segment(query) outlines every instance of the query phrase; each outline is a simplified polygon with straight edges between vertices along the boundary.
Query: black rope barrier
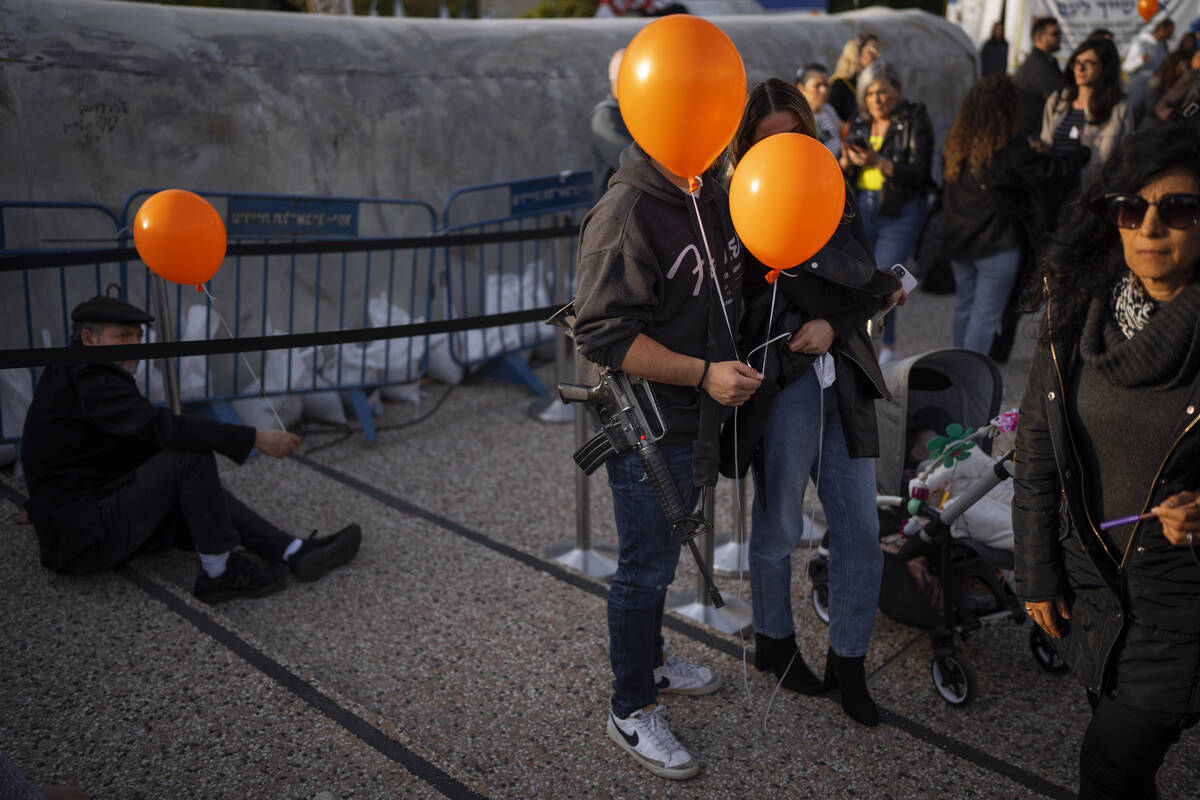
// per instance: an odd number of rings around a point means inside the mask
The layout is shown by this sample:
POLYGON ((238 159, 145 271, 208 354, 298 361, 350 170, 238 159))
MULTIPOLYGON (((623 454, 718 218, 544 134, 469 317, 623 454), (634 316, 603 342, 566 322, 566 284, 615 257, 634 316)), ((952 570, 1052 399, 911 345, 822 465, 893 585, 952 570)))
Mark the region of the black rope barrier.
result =
POLYGON ((559 304, 533 309, 465 318, 380 327, 214 340, 202 340, 131 345, 87 346, 13 350, 0 350, 0 369, 27 368, 69 363, 99 363, 250 352, 406 338, 438 333, 448 333, 546 320, 560 309, 559 304))
MULTIPOLYGON (((295 255, 472 246, 571 237, 578 235, 580 225, 564 225, 550 228, 479 233, 458 233, 408 237, 296 241, 260 243, 235 243, 227 246, 226 257, 249 256, 295 255)), ((0 255, 0 273, 5 272, 132 261, 141 261, 135 247, 114 247, 112 248, 51 251, 33 251, 0 255)))

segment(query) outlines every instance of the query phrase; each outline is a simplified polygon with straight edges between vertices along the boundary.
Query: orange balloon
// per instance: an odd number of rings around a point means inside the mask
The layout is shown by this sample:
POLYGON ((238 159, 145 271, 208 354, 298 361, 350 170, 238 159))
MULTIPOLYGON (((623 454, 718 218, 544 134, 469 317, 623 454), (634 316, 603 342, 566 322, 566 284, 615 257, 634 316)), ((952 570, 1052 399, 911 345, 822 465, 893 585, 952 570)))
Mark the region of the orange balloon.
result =
POLYGON ((136 215, 133 226, 134 243, 140 257, 152 271, 166 279, 178 283, 199 285, 209 280, 220 267, 225 255, 227 241, 225 228, 218 212, 207 200, 187 190, 169 189, 154 194, 143 203, 136 215))
MULTIPOLYGON (((845 203, 845 181, 837 161, 827 148, 814 138, 798 133, 782 133, 769 136, 752 146, 736 167, 730 184, 730 211, 735 228, 743 243, 758 260, 774 270, 790 269, 812 256, 828 242, 841 220, 845 203)), ((778 274, 774 272, 767 277, 771 283, 778 274)))
POLYGON ((1159 4, 1158 0, 1138 0, 1137 7, 1138 14, 1145 22, 1149 22, 1159 9, 1159 4))
POLYGON ((634 140, 652 157, 676 175, 687 178, 698 176, 717 159, 738 129, 747 91, 744 65, 734 44, 716 25, 702 18, 686 15, 670 15, 650 23, 635 36, 625 50, 618 77, 617 94, 621 114, 634 140))

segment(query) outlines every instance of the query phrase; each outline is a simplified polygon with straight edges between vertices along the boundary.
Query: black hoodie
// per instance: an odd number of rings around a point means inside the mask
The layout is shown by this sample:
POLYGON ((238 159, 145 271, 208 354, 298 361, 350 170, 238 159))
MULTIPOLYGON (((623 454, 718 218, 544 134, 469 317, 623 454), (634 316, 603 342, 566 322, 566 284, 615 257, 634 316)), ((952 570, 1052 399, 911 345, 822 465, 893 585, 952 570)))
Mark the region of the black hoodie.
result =
MULTIPOLYGON (((619 370, 637 334, 643 333, 674 352, 714 362, 737 359, 734 341, 741 315, 742 249, 729 216, 727 195, 715 179, 705 179, 697 202, 705 236, 715 262, 731 333, 715 292, 692 199, 657 170, 636 142, 621 154, 620 167, 609 183, 609 189, 585 218, 581 226, 575 331, 580 352, 590 361, 619 370)), ((652 383, 668 428, 665 444, 689 444, 698 438, 702 393, 691 387, 652 383)))

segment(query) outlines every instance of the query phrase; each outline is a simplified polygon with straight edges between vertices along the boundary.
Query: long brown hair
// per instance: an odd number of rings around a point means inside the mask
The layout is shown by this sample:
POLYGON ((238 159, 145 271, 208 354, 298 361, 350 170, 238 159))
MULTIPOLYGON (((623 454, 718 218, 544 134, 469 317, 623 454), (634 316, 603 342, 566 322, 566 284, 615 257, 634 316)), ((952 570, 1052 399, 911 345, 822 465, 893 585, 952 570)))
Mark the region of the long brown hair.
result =
POLYGON ((793 111, 799 119, 800 126, 797 132, 816 138, 815 123, 812 110, 801 92, 791 84, 778 78, 771 78, 752 87, 748 95, 742 120, 729 148, 729 163, 734 167, 754 144, 754 135, 759 124, 769 115, 778 111, 793 111))
POLYGON ((943 180, 949 184, 958 179, 964 168, 978 176, 991 162, 992 156, 1012 139, 1018 128, 1021 110, 1020 99, 1014 84, 1007 75, 1000 74, 985 77, 969 89, 945 141, 943 180))

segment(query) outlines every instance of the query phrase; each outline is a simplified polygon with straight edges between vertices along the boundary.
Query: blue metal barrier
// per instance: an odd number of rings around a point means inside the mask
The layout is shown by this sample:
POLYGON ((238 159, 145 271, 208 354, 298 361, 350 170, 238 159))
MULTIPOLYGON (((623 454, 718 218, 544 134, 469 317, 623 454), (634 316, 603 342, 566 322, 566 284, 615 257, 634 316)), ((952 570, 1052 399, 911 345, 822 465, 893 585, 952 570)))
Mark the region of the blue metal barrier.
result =
MULTIPOLYGON (((198 323, 196 306, 203 305, 203 339, 221 335, 268 335, 272 332, 297 333, 392 324, 432 317, 435 258, 433 249, 400 252, 382 247, 377 251, 332 254, 230 257, 207 287, 216 303, 176 284, 171 299, 174 340, 184 339, 187 314, 198 323)), ((208 401, 219 418, 234 422, 237 417, 228 401, 256 397, 263 388, 269 396, 346 390, 369 441, 376 438, 365 392, 368 388, 414 382, 425 374, 429 340, 425 338, 405 340, 401 353, 390 340, 365 346, 337 345, 313 351, 310 356, 290 350, 255 355, 253 367, 260 383, 256 388, 240 356, 203 356, 202 380, 192 361, 186 377, 200 383, 200 394, 181 385, 184 401, 208 401), (267 376, 271 358, 287 358, 284 375, 267 376), (293 374, 298 359, 310 358, 309 375, 302 379, 293 374)), ((430 204, 412 199, 289 195, 199 191, 222 215, 230 242, 264 242, 310 238, 368 240, 435 233, 437 215, 430 204)), ((143 201, 157 189, 135 190, 124 202, 121 215, 123 237, 143 201)), ((177 359, 177 372, 184 377, 184 359, 177 359)), ((145 286, 149 293, 150 272, 146 271, 145 286)))
MULTIPOLYGON (((576 242, 574 237, 445 248, 444 274, 446 287, 444 316, 450 319, 540 307, 570 297, 574 284, 576 242)), ((578 223, 594 202, 591 170, 576 170, 514 181, 466 187, 451 193, 442 210, 442 233, 491 233, 505 231, 529 231, 578 223)), ((493 377, 525 384, 535 395, 546 396, 546 390, 519 352, 555 341, 555 330, 535 323, 506 330, 493 328, 450 336, 451 354, 455 362, 464 367, 480 366, 493 377)))
MULTIPOLYGON (((69 309, 77 302, 90 296, 103 293, 109 284, 124 285, 124 277, 118 265, 95 264, 32 272, 8 273, 0 276, 0 334, 12 347, 21 341, 29 348, 65 345, 70 337, 69 309), (56 296, 58 301, 45 300, 56 296)), ((116 213, 97 203, 48 201, 0 201, 0 252, 16 253, 115 244, 119 225, 116 213)), ((0 441, 15 441, 20 439, 22 410, 5 411, 3 393, 0 391, 0 441)), ((3 379, 31 395, 39 372, 30 368, 27 375, 5 375, 3 379)))

